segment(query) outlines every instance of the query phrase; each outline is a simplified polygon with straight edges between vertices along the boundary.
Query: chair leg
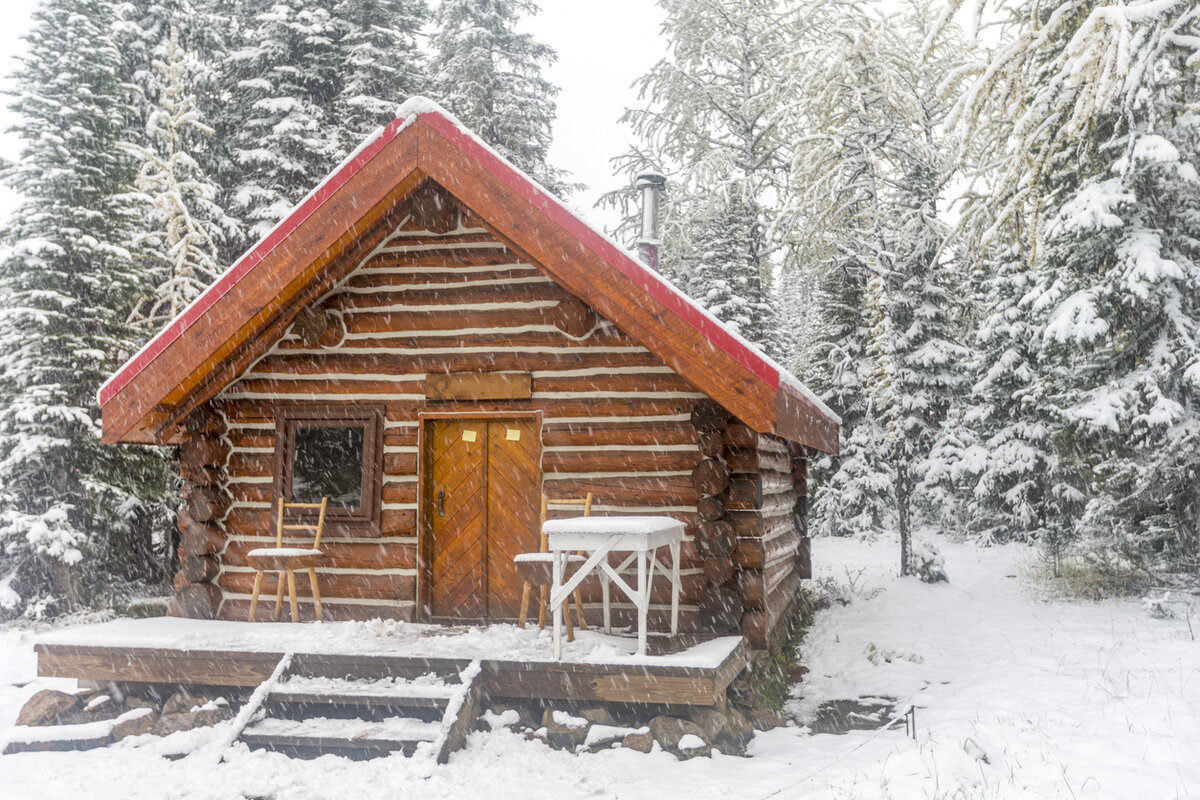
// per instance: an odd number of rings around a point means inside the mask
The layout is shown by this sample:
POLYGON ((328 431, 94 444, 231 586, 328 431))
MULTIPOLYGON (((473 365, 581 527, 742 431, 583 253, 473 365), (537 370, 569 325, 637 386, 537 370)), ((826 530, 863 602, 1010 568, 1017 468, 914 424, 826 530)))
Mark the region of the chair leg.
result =
POLYGON ((529 606, 531 590, 531 584, 524 581, 522 589, 522 597, 520 606, 518 627, 524 629, 525 627, 529 606))
POLYGON ((253 586, 251 603, 249 608, 248 621, 253 622, 255 617, 261 584, 263 572, 260 570, 256 572, 253 586))
POLYGON ((574 641, 574 633, 569 610, 569 599, 562 602, 562 607, 568 643, 574 641))
POLYGON ((314 567, 307 570, 310 580, 310 584, 313 597, 315 611, 318 621, 323 621, 323 613, 320 592, 318 585, 316 573, 314 567))
POLYGON ((549 594, 549 586, 544 584, 540 586, 540 600, 538 622, 539 626, 539 630, 544 630, 546 626, 546 622, 549 594))
POLYGON ((278 621, 282 607, 283 598, 285 587, 285 578, 283 570, 277 573, 277 587, 275 604, 273 616, 273 620, 278 621))
POLYGON ((586 624, 582 613, 581 590, 577 586, 573 593, 573 598, 578 628, 581 630, 586 630, 586 624))
POLYGON ((297 596, 296 590, 294 570, 287 570, 287 579, 289 595, 291 618, 293 623, 297 623, 299 619, 297 596))

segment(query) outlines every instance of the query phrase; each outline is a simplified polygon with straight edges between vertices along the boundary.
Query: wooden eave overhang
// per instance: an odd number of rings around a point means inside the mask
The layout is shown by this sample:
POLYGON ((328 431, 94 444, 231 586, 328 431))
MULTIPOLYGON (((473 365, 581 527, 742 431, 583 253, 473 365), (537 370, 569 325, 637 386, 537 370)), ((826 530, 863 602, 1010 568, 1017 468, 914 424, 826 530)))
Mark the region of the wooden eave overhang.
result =
POLYGON ((638 260, 578 218, 544 190, 427 101, 409 102, 411 113, 398 117, 338 168, 276 228, 247 253, 101 387, 99 397, 103 418, 103 441, 166 444, 178 440, 184 415, 231 383, 252 357, 266 351, 303 307, 330 289, 356 261, 353 257, 413 190, 429 179, 439 184, 516 251, 530 258, 552 278, 664 360, 666 364, 756 431, 777 435, 824 452, 838 452, 838 420, 819 407, 791 378, 638 260))

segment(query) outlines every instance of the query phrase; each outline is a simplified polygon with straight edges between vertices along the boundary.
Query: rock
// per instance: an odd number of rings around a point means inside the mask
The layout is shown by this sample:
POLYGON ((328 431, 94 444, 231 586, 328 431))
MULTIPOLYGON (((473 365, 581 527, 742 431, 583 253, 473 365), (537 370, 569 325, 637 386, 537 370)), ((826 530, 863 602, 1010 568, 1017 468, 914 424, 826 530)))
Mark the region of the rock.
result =
POLYGON ((650 732, 654 738, 664 749, 676 751, 680 741, 684 736, 693 735, 703 740, 707 744, 711 744, 705 738, 705 731, 692 721, 663 715, 654 718, 649 722, 650 732))
POLYGON ((161 713, 164 717, 188 712, 194 707, 201 706, 216 698, 204 695, 192 694, 182 689, 172 694, 163 705, 161 713))
POLYGON ((585 719, 589 722, 595 725, 615 726, 618 724, 609 710, 604 707, 594 707, 583 709, 579 711, 579 716, 585 719))
POLYGON ((751 708, 746 710, 745 716, 752 726, 759 731, 765 731, 780 727, 785 727, 789 719, 769 709, 761 708, 751 708))
POLYGON ((745 748, 755 734, 755 727, 747 717, 740 709, 730 706, 727 711, 727 725, 724 737, 721 742, 723 749, 728 748, 729 752, 744 753, 745 748))
POLYGON ((124 699, 124 704, 127 709, 137 709, 148 708, 154 710, 157 714, 160 710, 160 703, 150 699, 135 696, 127 694, 124 699))
POLYGON ((706 757, 710 755, 713 748, 699 736, 692 734, 685 734, 679 741, 676 748, 677 754, 684 760, 696 757, 706 757))
POLYGON ((788 671, 788 675, 787 679, 790 684, 794 684, 801 683, 809 672, 809 668, 803 665, 793 665, 788 671))
POLYGON ((164 713, 153 726, 151 732, 160 736, 166 736, 173 733, 217 724, 231 718, 232 714, 228 705, 219 705, 213 704, 213 707, 204 707, 179 713, 168 714, 164 713))
POLYGON ((626 735, 622 741, 622 747, 645 753, 650 753, 653 747, 654 737, 648 730, 643 733, 631 733, 626 735))
POLYGON ((712 707, 694 706, 688 708, 686 712, 688 719, 700 727, 704 732, 704 737, 707 742, 716 742, 721 739, 728 725, 728 719, 727 715, 712 707))
POLYGON ((150 733, 155 726, 159 718, 158 714, 154 709, 140 708, 126 712, 114 723, 111 734, 113 741, 119 741, 127 737, 150 733))
POLYGON ((80 699, 74 695, 50 689, 46 689, 37 692, 25 703, 18 715, 16 724, 20 726, 43 726, 57 724, 59 717, 76 708, 80 699))
POLYGON ((543 714, 542 725, 546 730, 547 739, 551 747, 571 749, 584 743, 591 724, 588 720, 551 708, 546 708, 543 714))

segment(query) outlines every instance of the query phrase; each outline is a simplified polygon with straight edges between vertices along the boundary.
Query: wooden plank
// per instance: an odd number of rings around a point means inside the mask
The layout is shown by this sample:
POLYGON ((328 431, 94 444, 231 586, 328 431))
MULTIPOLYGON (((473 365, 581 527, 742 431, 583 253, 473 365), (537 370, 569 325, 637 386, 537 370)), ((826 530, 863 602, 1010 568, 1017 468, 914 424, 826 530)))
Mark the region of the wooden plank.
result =
POLYGON ((489 373, 464 373, 430 374, 425 381, 425 393, 428 400, 497 400, 530 399, 532 392, 532 379, 530 373, 493 372, 489 373))
POLYGON ((98 681, 191 684, 222 686, 257 686, 270 676, 282 654, 250 652, 90 646, 83 647, 37 644, 38 674, 43 677, 79 678, 98 681))

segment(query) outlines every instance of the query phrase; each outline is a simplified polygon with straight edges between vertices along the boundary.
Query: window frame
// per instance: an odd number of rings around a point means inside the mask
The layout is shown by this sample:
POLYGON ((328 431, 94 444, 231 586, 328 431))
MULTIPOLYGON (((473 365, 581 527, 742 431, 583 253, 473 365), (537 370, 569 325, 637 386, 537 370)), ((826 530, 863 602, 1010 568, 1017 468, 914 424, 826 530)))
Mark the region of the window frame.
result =
MULTIPOLYGON (((276 409, 276 421, 273 493, 275 503, 282 496, 286 502, 291 502, 292 476, 295 442, 295 431, 298 426, 351 428, 362 427, 364 431, 361 495, 361 505, 355 509, 329 507, 326 512, 325 535, 355 538, 381 538, 381 496, 384 411, 381 406, 356 405, 282 406, 276 409)), ((289 522, 306 519, 307 513, 297 511, 295 517, 288 515, 289 522)))

